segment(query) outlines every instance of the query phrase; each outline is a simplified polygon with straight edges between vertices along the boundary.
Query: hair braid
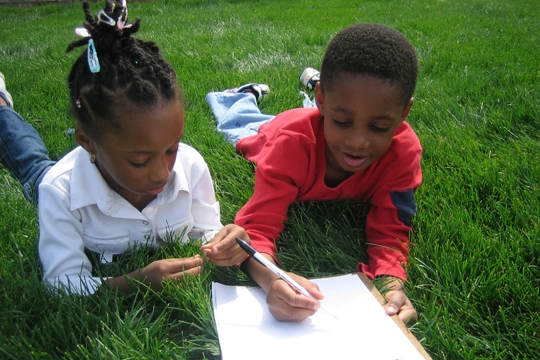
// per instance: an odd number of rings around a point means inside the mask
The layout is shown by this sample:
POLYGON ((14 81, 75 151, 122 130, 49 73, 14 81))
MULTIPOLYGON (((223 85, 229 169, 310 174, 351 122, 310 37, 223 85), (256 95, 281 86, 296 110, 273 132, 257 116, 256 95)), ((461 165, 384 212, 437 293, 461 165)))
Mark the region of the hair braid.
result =
POLYGON ((103 12, 94 17, 87 2, 82 3, 86 21, 82 24, 91 37, 75 41, 68 45, 67 52, 88 44, 91 38, 94 43, 101 71, 93 73, 89 69, 86 50, 81 54, 73 66, 68 78, 72 107, 76 119, 89 135, 98 140, 103 130, 118 130, 120 125, 117 120, 118 113, 123 109, 151 108, 180 97, 180 91, 174 70, 163 57, 158 46, 153 42, 130 37, 140 29, 140 18, 132 24, 118 26, 119 19, 127 13, 119 0, 114 6, 111 0, 107 0, 103 12), (113 20, 115 25, 108 24, 113 20))

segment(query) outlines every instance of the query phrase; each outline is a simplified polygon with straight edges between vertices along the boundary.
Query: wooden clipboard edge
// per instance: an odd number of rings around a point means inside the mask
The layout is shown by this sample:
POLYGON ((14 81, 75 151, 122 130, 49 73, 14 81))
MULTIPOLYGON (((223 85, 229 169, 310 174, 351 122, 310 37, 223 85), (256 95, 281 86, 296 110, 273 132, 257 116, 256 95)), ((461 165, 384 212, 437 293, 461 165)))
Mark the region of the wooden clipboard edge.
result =
MULTIPOLYGON (((432 360, 431 356, 430 356, 419 342, 414 335, 400 319, 397 315, 390 316, 396 324, 403 332, 422 356, 426 359, 432 360)), ((366 275, 362 273, 356 273, 362 281, 374 296, 381 305, 385 305, 385 300, 381 293, 377 289, 366 275)))

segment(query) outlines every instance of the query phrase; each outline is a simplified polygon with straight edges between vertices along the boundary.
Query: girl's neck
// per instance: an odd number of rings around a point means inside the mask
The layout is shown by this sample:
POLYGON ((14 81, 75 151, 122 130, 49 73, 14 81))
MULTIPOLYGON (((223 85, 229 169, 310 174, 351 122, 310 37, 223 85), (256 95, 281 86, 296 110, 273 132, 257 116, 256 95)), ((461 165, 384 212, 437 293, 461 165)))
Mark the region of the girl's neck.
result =
POLYGON ((146 206, 156 198, 156 195, 145 195, 144 196, 140 196, 138 197, 140 198, 131 200, 129 199, 125 199, 138 210, 141 212, 146 206))

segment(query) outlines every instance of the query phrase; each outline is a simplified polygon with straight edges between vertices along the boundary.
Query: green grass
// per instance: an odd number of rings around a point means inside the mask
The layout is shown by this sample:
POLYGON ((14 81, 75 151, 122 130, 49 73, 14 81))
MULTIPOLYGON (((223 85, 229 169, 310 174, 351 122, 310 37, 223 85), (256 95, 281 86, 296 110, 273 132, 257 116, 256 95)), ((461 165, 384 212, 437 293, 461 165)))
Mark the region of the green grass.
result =
MULTIPOLYGON (((419 313, 419 322, 411 329, 434 359, 536 359, 540 353, 540 156, 540 47, 540 8, 537 0, 405 1, 347 1, 343 0, 161 1, 129 3, 130 15, 144 20, 138 37, 156 41, 175 68, 184 90, 186 113, 185 141, 199 150, 210 165, 225 224, 251 195, 254 169, 215 132, 213 118, 204 100, 205 93, 254 81, 270 84, 271 93, 261 106, 264 112, 275 113, 300 105, 298 75, 306 66, 319 67, 327 43, 340 29, 357 22, 381 22, 402 31, 417 49, 420 63, 419 81, 409 121, 417 132, 424 147, 424 182, 417 194, 418 209, 410 259, 408 292, 419 313)), ((18 183, 0 167, 0 238, 0 357, 8 359, 43 358, 117 358, 214 359, 219 352, 210 303, 210 281, 251 284, 241 272, 207 265, 204 274, 181 285, 171 283, 160 295, 149 291, 122 296, 106 290, 93 297, 50 297, 43 288, 37 251, 38 223, 36 209, 24 199, 18 183)), ((53 157, 60 157, 74 146, 73 139, 63 134, 73 123, 68 114, 66 76, 79 51, 64 54, 68 43, 76 39, 72 29, 84 20, 80 3, 31 7, 0 7, 0 69, 5 75, 18 112, 39 130, 53 157)), ((285 266, 309 277, 353 271, 362 254, 364 206, 347 203, 313 204, 293 208, 284 238, 282 258, 285 266)), ((169 245, 154 255, 142 250, 122 264, 127 268, 161 257, 190 255, 198 251, 194 244, 186 246, 169 245)))

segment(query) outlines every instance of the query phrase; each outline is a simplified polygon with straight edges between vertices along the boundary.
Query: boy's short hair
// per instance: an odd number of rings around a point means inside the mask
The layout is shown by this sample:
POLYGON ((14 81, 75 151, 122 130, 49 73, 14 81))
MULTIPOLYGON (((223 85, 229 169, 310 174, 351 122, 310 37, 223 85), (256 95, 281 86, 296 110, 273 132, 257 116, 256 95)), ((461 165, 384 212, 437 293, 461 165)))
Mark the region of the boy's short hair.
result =
POLYGON ((322 91, 330 89, 334 86, 337 79, 345 73, 370 75, 387 81, 401 89, 405 105, 409 102, 415 90, 418 70, 418 64, 415 49, 403 34, 385 25, 372 23, 364 23, 351 26, 341 31, 330 41, 322 61, 320 80, 322 91))

